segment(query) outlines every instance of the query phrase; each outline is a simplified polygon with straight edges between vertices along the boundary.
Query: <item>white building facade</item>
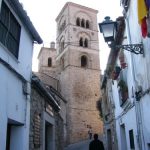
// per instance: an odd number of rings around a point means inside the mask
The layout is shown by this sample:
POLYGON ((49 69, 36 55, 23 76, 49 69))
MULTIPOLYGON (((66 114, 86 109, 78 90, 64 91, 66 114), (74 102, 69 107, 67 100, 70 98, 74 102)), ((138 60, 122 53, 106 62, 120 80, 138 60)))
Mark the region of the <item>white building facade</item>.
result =
POLYGON ((0 11, 0 72, 1 76, 0 81, 0 96, 1 94, 0 103, 1 101, 0 110, 0 121, 1 119, 0 128, 0 149, 2 150, 6 149, 17 150, 29 150, 29 137, 30 103, 30 86, 32 67, 32 61, 33 45, 34 41, 40 44, 42 40, 32 24, 26 13, 23 9, 20 3, 16 0, 12 0, 10 1, 6 0, 2 0, 0 3, 1 8, 0 11))
MULTIPOLYGON (((116 129, 118 145, 118 150, 128 150, 132 149, 141 150, 150 150, 150 130, 149 126, 150 122, 149 118, 150 96, 149 94, 150 90, 150 74, 148 66, 150 65, 150 53, 149 51, 150 47, 150 43, 148 30, 150 26, 148 23, 149 17, 148 10, 145 16, 146 20, 146 26, 143 31, 143 26, 139 24, 138 15, 140 13, 139 10, 144 12, 144 8, 139 5, 138 0, 132 1, 134 0, 129 0, 125 1, 120 1, 122 2, 124 18, 125 18, 125 31, 123 35, 121 44, 138 44, 142 43, 143 45, 144 54, 135 54, 124 50, 124 51, 120 50, 120 51, 116 57, 114 66, 113 67, 113 72, 118 65, 121 69, 117 78, 111 77, 107 80, 112 80, 112 91, 111 95, 112 95, 115 107, 115 111, 114 114, 116 122, 116 129), (123 87, 123 83, 126 87, 127 96, 123 98, 123 94, 121 92, 121 88, 123 87), (123 55, 123 61, 121 58, 123 55)), ((145 1, 139 1, 144 4, 146 8, 145 1)), ((108 65, 107 68, 108 70, 108 65)))
MULTIPOLYGON (((150 122, 148 113, 149 115, 150 100, 149 102, 150 96, 149 92, 150 90, 150 73, 149 69, 150 61, 150 55, 149 48, 150 50, 149 30, 150 26, 149 21, 149 4, 144 1, 140 1, 136 0, 138 1, 130 1, 128 7, 129 5, 129 7, 125 14, 126 16, 126 27, 128 43, 130 44, 133 43, 142 43, 144 48, 144 54, 142 55, 136 55, 132 54, 130 58, 131 66, 130 68, 133 73, 132 78, 133 78, 133 91, 136 92, 136 96, 135 108, 135 112, 137 124, 137 132, 139 147, 139 149, 144 150, 149 150, 150 148, 150 130, 149 126, 150 122), (143 13, 142 18, 142 24, 139 23, 141 15, 141 11, 143 13), (143 29, 143 25, 145 25, 144 29, 145 31, 144 33, 143 29), (146 20, 145 24, 144 22, 144 17, 146 20)), ((128 81, 129 85, 132 84, 130 81, 129 74, 128 76, 129 80, 128 81)), ((133 120, 135 119, 131 118, 133 122, 133 120)))

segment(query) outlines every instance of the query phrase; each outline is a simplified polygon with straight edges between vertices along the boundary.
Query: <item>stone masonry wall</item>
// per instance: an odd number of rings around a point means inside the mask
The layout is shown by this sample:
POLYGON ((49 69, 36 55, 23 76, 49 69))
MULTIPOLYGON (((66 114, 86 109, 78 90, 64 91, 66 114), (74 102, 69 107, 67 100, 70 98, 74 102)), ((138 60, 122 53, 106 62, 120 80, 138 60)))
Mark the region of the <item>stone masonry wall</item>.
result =
POLYGON ((44 109, 44 105, 45 101, 43 97, 32 87, 31 103, 30 110, 31 110, 30 115, 30 140, 29 149, 32 150, 41 150, 43 146, 43 129, 42 125, 43 126, 42 122, 44 121, 43 118, 43 114, 42 116, 44 109), (35 146, 34 143, 34 129, 35 123, 34 116, 35 118, 35 113, 40 116, 40 134, 39 132, 40 139, 39 144, 40 144, 39 146, 35 146))
POLYGON ((102 122, 100 119, 99 113, 96 108, 96 101, 99 99, 100 95, 99 70, 95 70, 79 68, 68 67, 64 74, 63 73, 62 71, 61 76, 61 82, 62 82, 61 86, 62 90, 62 94, 66 97, 68 101, 67 106, 67 126, 68 132, 67 140, 68 138, 68 143, 72 143, 76 142, 80 140, 83 140, 88 138, 88 133, 89 127, 92 127, 93 133, 96 133, 101 134, 103 129, 102 128, 102 122), (67 75, 67 73, 69 75, 69 79, 67 75), (67 88, 69 90, 64 90, 67 88))
MULTIPOLYGON (((30 125, 30 140, 29 149, 32 150, 42 150, 43 148, 44 141, 42 140, 44 139, 43 136, 44 129, 43 124, 44 124, 43 122, 45 121, 43 117, 43 114, 45 111, 46 100, 42 97, 34 87, 32 87, 31 104, 31 108, 30 125), (36 126, 36 130, 35 128, 36 126), (36 143, 38 144, 35 144, 36 143)), ((58 150, 63 150, 64 144, 63 139, 64 141, 63 134, 64 136, 63 125, 63 121, 59 114, 59 112, 55 112, 54 110, 55 128, 55 149, 58 150)))

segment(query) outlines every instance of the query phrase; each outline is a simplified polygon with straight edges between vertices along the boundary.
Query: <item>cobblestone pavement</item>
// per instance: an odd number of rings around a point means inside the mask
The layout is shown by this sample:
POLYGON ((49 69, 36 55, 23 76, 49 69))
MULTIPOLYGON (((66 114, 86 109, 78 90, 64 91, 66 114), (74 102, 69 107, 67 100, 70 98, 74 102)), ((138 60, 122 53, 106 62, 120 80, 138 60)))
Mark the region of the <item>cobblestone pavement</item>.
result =
POLYGON ((90 140, 85 140, 87 141, 83 141, 73 144, 72 144, 65 148, 65 150, 88 150, 89 146, 90 140))

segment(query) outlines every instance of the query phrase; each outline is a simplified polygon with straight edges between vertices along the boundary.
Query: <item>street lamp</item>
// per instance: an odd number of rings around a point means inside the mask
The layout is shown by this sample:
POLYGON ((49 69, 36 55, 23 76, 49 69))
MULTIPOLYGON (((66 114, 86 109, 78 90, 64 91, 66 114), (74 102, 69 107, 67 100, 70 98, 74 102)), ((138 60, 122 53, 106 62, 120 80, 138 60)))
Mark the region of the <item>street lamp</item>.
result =
POLYGON ((110 17, 109 16, 105 17, 105 20, 101 23, 99 23, 100 32, 103 33, 104 38, 105 42, 107 42, 109 46, 109 47, 114 48, 121 48, 121 49, 129 51, 135 54, 142 54, 144 53, 143 46, 142 44, 134 44, 122 45, 118 45, 115 43, 115 39, 117 31, 117 22, 115 21, 110 20, 110 17))

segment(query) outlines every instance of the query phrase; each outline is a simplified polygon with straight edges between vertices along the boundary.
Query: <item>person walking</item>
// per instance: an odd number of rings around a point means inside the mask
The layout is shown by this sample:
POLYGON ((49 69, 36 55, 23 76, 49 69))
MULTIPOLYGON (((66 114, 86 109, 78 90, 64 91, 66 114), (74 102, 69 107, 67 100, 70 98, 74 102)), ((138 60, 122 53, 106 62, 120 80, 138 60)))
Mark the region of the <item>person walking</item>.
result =
POLYGON ((103 142, 98 139, 98 134, 94 134, 94 140, 91 141, 89 145, 89 150, 104 150, 103 142))
POLYGON ((89 139, 92 139, 92 129, 90 128, 88 132, 89 136, 89 139))

